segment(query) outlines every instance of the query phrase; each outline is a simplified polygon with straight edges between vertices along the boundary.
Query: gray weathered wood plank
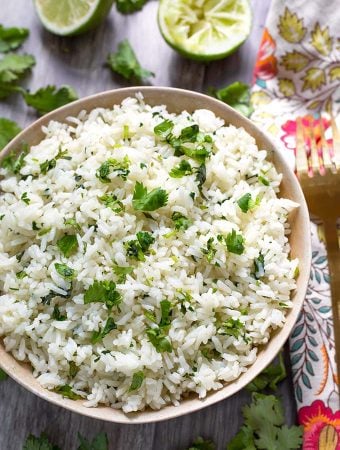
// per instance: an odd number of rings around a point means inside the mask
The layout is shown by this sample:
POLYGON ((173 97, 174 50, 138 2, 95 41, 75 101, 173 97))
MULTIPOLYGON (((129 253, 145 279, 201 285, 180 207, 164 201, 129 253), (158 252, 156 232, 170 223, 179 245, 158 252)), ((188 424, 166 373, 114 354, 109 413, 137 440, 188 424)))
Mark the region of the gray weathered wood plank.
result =
MULTIPOLYGON (((214 63, 209 66, 186 60, 171 50, 164 42, 159 32, 156 21, 157 1, 150 1, 140 13, 125 17, 112 11, 109 18, 94 32, 75 38, 60 38, 52 35, 43 30, 34 12, 32 2, 25 0, 7 1, 1 0, 0 23, 28 27, 31 31, 31 36, 21 51, 34 54, 37 59, 37 65, 24 83, 32 90, 50 84, 70 84, 76 88, 80 96, 127 85, 120 77, 114 76, 103 66, 108 52, 115 50, 118 42, 125 38, 129 39, 144 67, 154 72, 157 76, 149 81, 155 85, 173 86, 205 92, 208 86, 221 86, 238 79, 250 81, 253 63, 255 59, 267 10, 271 0, 254 0, 254 24, 251 36, 245 45, 233 56, 223 61, 214 63)), ((187 448, 197 436, 211 437, 217 444, 219 450, 225 449, 225 444, 236 432, 242 423, 241 408, 250 398, 246 391, 242 391, 231 398, 191 415, 156 424, 125 426, 101 422, 76 415, 39 399, 10 379, 0 384, 0 450, 20 450, 28 433, 39 434, 44 431, 64 450, 73 450, 77 448, 77 432, 89 438, 102 430, 108 434, 111 450, 178 450, 187 448)), ((0 116, 12 118, 23 126, 36 119, 34 112, 26 107, 20 97, 14 96, 0 104, 0 116)), ((295 409, 291 382, 288 378, 280 387, 280 393, 283 395, 288 423, 295 422, 295 409)))

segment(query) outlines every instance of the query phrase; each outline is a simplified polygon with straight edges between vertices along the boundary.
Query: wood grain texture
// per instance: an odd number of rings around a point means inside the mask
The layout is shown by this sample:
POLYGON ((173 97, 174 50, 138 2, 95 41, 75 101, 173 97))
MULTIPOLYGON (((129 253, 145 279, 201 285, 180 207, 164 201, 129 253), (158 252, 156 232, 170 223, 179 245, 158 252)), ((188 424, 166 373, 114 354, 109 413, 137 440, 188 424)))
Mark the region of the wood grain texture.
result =
MULTIPOLYGON (((25 83, 32 91, 48 84, 69 84, 75 87, 80 96, 127 85, 121 78, 114 76, 104 66, 107 53, 114 50, 121 39, 129 38, 143 66, 157 74, 150 82, 155 85, 180 87, 205 92, 208 86, 221 86, 235 80, 250 81, 254 62, 261 37, 262 30, 270 0, 253 0, 254 22, 251 36, 243 47, 234 55, 223 61, 205 65, 183 59, 167 46, 159 33, 156 20, 157 1, 150 1, 142 11, 131 16, 122 16, 113 9, 108 19, 95 31, 76 38, 60 38, 52 35, 43 30, 35 14, 32 2, 27 0, 6 1, 0 0, 0 24, 25 26, 31 29, 31 35, 21 51, 34 54, 37 59, 37 65, 25 83)), ((218 450, 224 450, 227 442, 237 431, 242 423, 241 408, 251 397, 244 390, 231 398, 193 414, 157 424, 128 426, 111 424, 79 416, 47 403, 26 391, 13 381, 9 379, 0 384, 0 450, 20 450, 28 433, 38 434, 45 431, 52 440, 64 450, 76 450, 78 432, 89 438, 102 430, 108 434, 111 450, 185 450, 198 435, 214 439, 218 450)), ((13 96, 0 104, 0 116, 14 119, 23 127, 36 118, 33 111, 25 106, 20 97, 13 96)), ((283 398, 288 424, 295 422, 295 408, 290 377, 280 385, 279 391, 283 398)))

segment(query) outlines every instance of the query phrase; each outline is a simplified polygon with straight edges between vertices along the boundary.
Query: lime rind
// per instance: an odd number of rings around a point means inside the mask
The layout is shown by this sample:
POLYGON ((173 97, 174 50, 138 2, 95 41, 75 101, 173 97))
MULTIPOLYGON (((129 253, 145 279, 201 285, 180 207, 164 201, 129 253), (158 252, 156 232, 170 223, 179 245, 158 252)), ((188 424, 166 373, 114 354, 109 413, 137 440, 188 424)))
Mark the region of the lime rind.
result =
POLYGON ((37 13, 44 27, 52 33, 63 36, 70 36, 80 34, 98 26, 101 22, 108 14, 112 6, 114 0, 34 0, 37 13))
POLYGON ((161 0, 158 13, 158 22, 161 33, 168 44, 178 52, 192 59, 207 61, 220 59, 234 52, 247 38, 251 29, 252 15, 249 0, 161 0))

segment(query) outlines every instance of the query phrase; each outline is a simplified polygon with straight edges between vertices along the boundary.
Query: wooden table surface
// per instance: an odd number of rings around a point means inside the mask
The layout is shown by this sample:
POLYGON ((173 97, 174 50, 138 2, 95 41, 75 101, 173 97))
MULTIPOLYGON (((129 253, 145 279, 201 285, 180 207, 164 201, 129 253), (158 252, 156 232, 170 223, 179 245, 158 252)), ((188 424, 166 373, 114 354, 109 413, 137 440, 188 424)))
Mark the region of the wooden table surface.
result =
MULTIPOLYGON (((35 56, 37 61, 32 73, 25 81, 25 85, 33 91, 48 84, 71 84, 81 97, 109 89, 126 86, 126 82, 117 76, 113 76, 104 64, 108 52, 115 50, 118 42, 125 38, 129 39, 143 66, 157 74, 150 82, 154 85, 171 86, 206 92, 209 86, 221 87, 235 80, 251 81, 253 67, 268 9, 271 0, 253 0, 253 26, 251 36, 239 51, 225 60, 207 65, 183 59, 168 47, 159 33, 156 20, 157 1, 150 1, 141 12, 127 16, 121 15, 113 8, 109 17, 97 30, 76 38, 59 38, 48 33, 41 26, 35 14, 33 2, 28 0, 1 0, 0 23, 9 26, 22 26, 30 29, 30 36, 22 50, 35 56)), ((216 442, 218 450, 225 449, 226 444, 237 431, 242 423, 241 407, 251 399, 247 392, 243 391, 224 401, 196 413, 161 423, 142 425, 117 425, 83 417, 50 404, 28 392, 11 379, 0 383, 0 450, 20 450, 28 433, 39 434, 44 431, 63 450, 77 449, 77 433, 90 438, 102 430, 108 434, 111 450, 185 450, 197 436, 211 438, 216 442)), ((23 127, 37 118, 32 110, 27 108, 19 96, 13 96, 0 104, 0 117, 7 117, 15 120, 23 127)), ((289 378, 281 384, 279 391, 283 397, 288 425, 295 421, 295 409, 291 379, 289 378)))

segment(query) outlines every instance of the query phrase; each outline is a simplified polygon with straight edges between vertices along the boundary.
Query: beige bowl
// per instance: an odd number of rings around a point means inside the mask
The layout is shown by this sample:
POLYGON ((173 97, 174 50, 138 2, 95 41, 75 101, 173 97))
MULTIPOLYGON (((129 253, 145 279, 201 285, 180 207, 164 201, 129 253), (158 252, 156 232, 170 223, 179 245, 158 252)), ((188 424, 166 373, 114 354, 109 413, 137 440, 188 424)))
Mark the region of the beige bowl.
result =
POLYGON ((245 386, 269 364, 283 346, 291 332, 300 311, 305 296, 309 275, 311 259, 310 229, 308 211, 302 191, 294 174, 269 138, 264 134, 251 122, 223 103, 207 96, 198 93, 172 88, 142 87, 113 90, 91 96, 68 105, 46 115, 35 122, 19 134, 3 151, 0 156, 0 160, 11 151, 16 149, 22 141, 32 144, 37 144, 44 136, 40 128, 51 120, 66 121, 68 116, 77 116, 81 110, 90 110, 98 107, 111 108, 114 104, 118 104, 126 97, 133 96, 138 92, 142 92, 146 102, 152 105, 166 104, 170 112, 192 111, 203 108, 210 110, 227 122, 243 128, 256 139, 259 148, 268 150, 277 169, 283 176, 281 187, 281 195, 300 204, 299 209, 290 217, 291 233, 290 241, 292 257, 300 259, 300 272, 297 282, 297 288, 293 296, 294 308, 289 311, 284 327, 273 333, 269 344, 260 349, 256 362, 243 374, 236 380, 225 385, 222 389, 209 393, 205 399, 201 400, 195 395, 191 395, 182 401, 179 406, 167 406, 158 411, 148 410, 142 412, 125 415, 122 411, 105 406, 100 406, 96 408, 87 408, 82 405, 83 401, 72 401, 41 387, 32 374, 30 366, 16 361, 13 356, 5 351, 2 342, 0 342, 0 365, 11 377, 27 389, 42 398, 72 411, 91 417, 108 421, 122 423, 145 423, 164 420, 196 411, 233 395, 245 386))

